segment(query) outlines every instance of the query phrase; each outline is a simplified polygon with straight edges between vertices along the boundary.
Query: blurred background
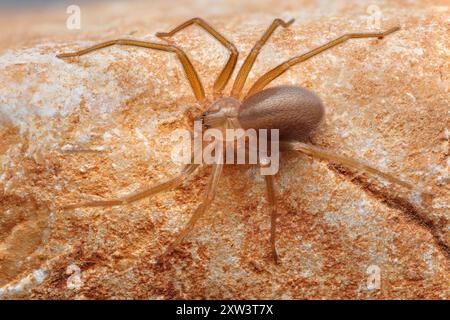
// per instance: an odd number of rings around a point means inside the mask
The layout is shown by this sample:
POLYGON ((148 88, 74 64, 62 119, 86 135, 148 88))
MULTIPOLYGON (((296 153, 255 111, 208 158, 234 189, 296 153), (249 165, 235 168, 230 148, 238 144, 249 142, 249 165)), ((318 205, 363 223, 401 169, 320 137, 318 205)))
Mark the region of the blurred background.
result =
MULTIPOLYGON (((44 41, 61 42, 87 39, 95 40, 115 36, 120 36, 130 34, 141 37, 151 33, 156 26, 168 26, 193 17, 198 16, 222 23, 226 23, 231 29, 240 28, 253 28, 255 19, 269 21, 276 17, 288 19, 293 17, 297 19, 297 23, 320 19, 324 17, 337 17, 346 12, 359 12, 359 16, 349 16, 347 20, 357 22, 367 15, 377 16, 377 8, 390 8, 392 1, 369 0, 371 1, 321 0, 177 0, 172 1, 160 0, 142 0, 116 1, 96 0, 92 1, 84 0, 65 0, 61 1, 53 0, 0 0, 0 7, 0 53, 6 49, 39 44, 44 41), (246 20, 243 24, 239 16, 244 12, 246 20)), ((422 2, 406 1, 399 0, 412 8, 422 2)))

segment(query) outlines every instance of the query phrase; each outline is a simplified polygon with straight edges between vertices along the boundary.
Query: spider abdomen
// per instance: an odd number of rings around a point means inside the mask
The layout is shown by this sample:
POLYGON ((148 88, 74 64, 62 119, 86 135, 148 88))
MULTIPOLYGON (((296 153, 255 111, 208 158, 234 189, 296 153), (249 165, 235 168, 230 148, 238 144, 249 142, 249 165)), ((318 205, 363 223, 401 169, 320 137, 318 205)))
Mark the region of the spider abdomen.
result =
POLYGON ((280 140, 294 140, 301 141, 308 137, 311 133, 320 123, 324 115, 324 107, 319 97, 309 90, 300 87, 292 86, 278 86, 263 90, 255 94, 244 100, 239 110, 238 117, 241 126, 245 129, 279 129, 279 134, 280 140))

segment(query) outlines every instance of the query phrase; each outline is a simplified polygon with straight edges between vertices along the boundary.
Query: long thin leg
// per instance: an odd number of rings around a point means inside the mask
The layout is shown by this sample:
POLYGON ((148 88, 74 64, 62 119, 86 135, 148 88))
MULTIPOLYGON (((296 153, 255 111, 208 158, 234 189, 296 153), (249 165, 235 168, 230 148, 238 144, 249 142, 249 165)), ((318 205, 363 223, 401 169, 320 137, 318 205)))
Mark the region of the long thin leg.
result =
POLYGON ((86 54, 100 49, 114 45, 123 45, 141 47, 162 51, 175 53, 178 57, 182 65, 197 100, 201 102, 205 100, 205 95, 203 87, 197 73, 189 59, 183 51, 177 47, 172 45, 153 43, 136 40, 120 39, 101 43, 76 52, 58 54, 57 58, 67 58, 85 55, 86 54))
POLYGON ((160 38, 170 37, 189 26, 195 24, 202 28, 220 42, 224 46, 230 51, 230 55, 228 60, 226 64, 215 82, 213 88, 214 96, 221 96, 223 90, 230 78, 234 70, 237 61, 238 55, 238 51, 233 43, 228 40, 211 26, 207 22, 200 18, 193 18, 183 23, 175 28, 169 32, 159 32, 155 35, 160 38))
POLYGON ((275 187, 274 180, 272 175, 265 175, 265 180, 267 192, 267 197, 270 208, 271 216, 271 223, 270 238, 272 258, 275 263, 278 263, 278 255, 276 249, 276 233, 277 211, 277 207, 275 191, 275 187))
POLYGON ((193 229, 197 221, 203 216, 206 211, 210 206, 214 198, 223 167, 223 163, 213 164, 213 170, 211 175, 209 181, 203 202, 199 205, 192 216, 187 224, 184 228, 178 235, 174 242, 170 245, 166 251, 166 255, 167 254, 171 253, 185 238, 193 229))
POLYGON ((294 18, 286 22, 280 19, 275 19, 260 39, 254 46, 251 51, 246 58, 242 66, 241 67, 233 85, 231 95, 235 97, 239 98, 241 91, 244 86, 249 73, 253 66, 256 59, 265 43, 266 43, 275 30, 280 26, 286 28, 294 22, 294 18))
POLYGON ((384 32, 378 33, 354 33, 346 34, 328 43, 310 51, 304 54, 293 58, 281 64, 268 72, 259 78, 253 85, 247 94, 247 97, 252 95, 262 90, 272 81, 288 70, 289 68, 314 56, 324 51, 340 44, 350 39, 357 38, 375 38, 382 39, 387 35, 394 32, 399 30, 401 27, 394 27, 384 32))
POLYGON ((94 201, 75 204, 68 205, 63 207, 63 209, 71 209, 85 207, 107 207, 121 205, 125 205, 145 198, 161 192, 175 188, 182 184, 186 179, 188 177, 195 171, 198 166, 197 164, 190 164, 185 166, 183 170, 177 175, 167 180, 145 189, 135 193, 130 194, 120 198, 101 201, 94 201))
MULTIPOLYGON (((280 147, 287 149, 296 150, 311 156, 331 161, 353 168, 360 170, 369 174, 377 177, 381 177, 392 183, 402 186, 408 189, 420 192, 414 185, 403 181, 399 179, 391 174, 383 172, 377 169, 365 164, 355 160, 342 156, 335 154, 318 147, 299 142, 280 142, 280 147)), ((426 196, 430 198, 432 195, 426 192, 421 192, 426 196)))

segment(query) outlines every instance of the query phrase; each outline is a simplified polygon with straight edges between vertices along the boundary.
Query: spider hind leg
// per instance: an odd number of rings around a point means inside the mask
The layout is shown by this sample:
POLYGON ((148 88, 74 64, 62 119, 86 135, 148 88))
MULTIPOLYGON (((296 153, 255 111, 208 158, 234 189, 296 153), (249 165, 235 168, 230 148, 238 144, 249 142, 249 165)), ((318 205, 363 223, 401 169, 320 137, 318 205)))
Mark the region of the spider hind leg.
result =
POLYGON ((183 170, 177 175, 169 179, 144 189, 134 193, 131 193, 123 197, 112 199, 96 201, 92 201, 72 204, 63 207, 63 209, 68 210, 77 208, 90 207, 109 207, 129 204, 162 192, 170 190, 175 188, 182 184, 190 175, 192 175, 198 166, 199 165, 194 164, 190 164, 185 166, 183 170))

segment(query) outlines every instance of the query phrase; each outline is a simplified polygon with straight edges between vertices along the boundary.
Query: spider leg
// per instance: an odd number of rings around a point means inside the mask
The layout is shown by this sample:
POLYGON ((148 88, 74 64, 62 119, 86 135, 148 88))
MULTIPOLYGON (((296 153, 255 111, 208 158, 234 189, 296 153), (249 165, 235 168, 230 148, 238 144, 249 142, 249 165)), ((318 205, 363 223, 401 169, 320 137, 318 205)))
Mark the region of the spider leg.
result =
POLYGON ((241 91, 244 86, 249 73, 253 66, 256 59, 265 43, 266 43, 275 30, 280 26, 286 28, 294 22, 294 18, 286 22, 280 19, 275 19, 263 35, 257 42, 249 53, 240 69, 233 85, 231 95, 235 97, 239 97, 241 91))
POLYGON ((275 263, 278 264, 278 255, 276 249, 276 233, 277 205, 276 200, 275 185, 274 180, 272 175, 264 175, 265 180, 267 192, 267 197, 270 208, 271 216, 271 221, 270 238, 272 258, 275 263))
POLYGON ((314 56, 324 51, 340 44, 350 39, 357 38, 375 38, 382 39, 387 35, 399 30, 401 27, 394 27, 384 32, 376 33, 352 33, 346 34, 308 52, 299 56, 297 56, 283 63, 266 73, 257 80, 253 85, 247 94, 247 97, 252 95, 262 90, 272 81, 288 70, 289 68, 314 56))
POLYGON ((94 201, 75 204, 68 205, 63 207, 63 209, 71 209, 85 207, 108 207, 112 206, 125 205, 130 203, 135 202, 158 193, 175 188, 182 184, 186 179, 188 177, 195 171, 198 166, 197 164, 190 164, 185 166, 183 170, 177 175, 167 180, 152 186, 140 191, 127 195, 123 197, 114 199, 99 201, 94 201))
POLYGON ((195 24, 202 28, 211 35, 230 51, 230 55, 228 60, 226 64, 215 82, 213 88, 214 96, 221 96, 224 88, 229 80, 234 69, 237 61, 238 55, 238 51, 233 43, 226 39, 223 35, 218 32, 211 26, 207 22, 200 18, 194 18, 187 21, 176 27, 169 32, 159 32, 155 35, 160 38, 170 37, 189 26, 195 24))
POLYGON ((179 59, 184 69, 187 78, 191 86, 197 100, 201 102, 205 100, 205 95, 203 87, 197 73, 189 59, 183 51, 177 47, 172 45, 153 43, 138 40, 118 39, 101 43, 76 52, 64 53, 56 55, 59 58, 67 58, 81 56, 94 51, 107 47, 115 45, 123 45, 147 48, 162 51, 175 53, 179 59))
POLYGON ((211 174, 203 202, 198 206, 189 221, 181 232, 177 236, 174 242, 170 245, 166 251, 166 255, 167 254, 171 253, 185 238, 193 229, 196 223, 204 214, 210 207, 216 193, 218 184, 222 171, 223 167, 223 163, 213 164, 212 174, 211 174))
POLYGON ((310 145, 300 142, 282 142, 279 146, 289 150, 296 150, 306 154, 310 156, 320 158, 326 160, 332 161, 343 165, 352 168, 365 172, 373 176, 383 178, 392 183, 399 185, 408 189, 416 191, 426 196, 427 200, 431 200, 432 196, 433 195, 427 192, 422 192, 413 185, 409 183, 403 181, 391 174, 383 172, 375 168, 361 162, 342 156, 338 155, 315 146, 310 145))

